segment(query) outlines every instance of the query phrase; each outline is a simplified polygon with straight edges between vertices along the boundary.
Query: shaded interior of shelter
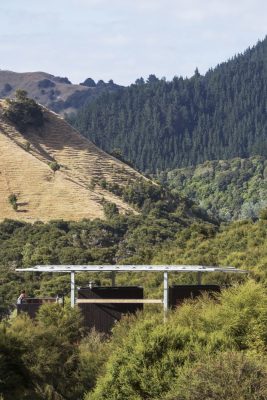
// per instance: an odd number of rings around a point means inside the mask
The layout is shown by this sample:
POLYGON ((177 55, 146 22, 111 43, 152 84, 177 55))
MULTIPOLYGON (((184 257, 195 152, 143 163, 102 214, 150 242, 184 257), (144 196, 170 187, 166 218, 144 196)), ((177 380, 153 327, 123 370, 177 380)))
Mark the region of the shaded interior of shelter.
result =
MULTIPOLYGON (((123 315, 133 314, 139 311, 143 310, 143 304, 127 303, 112 303, 107 303, 100 304, 92 303, 79 303, 78 306, 81 310, 84 320, 85 327, 90 329, 94 328, 98 331, 105 332, 109 332, 115 323, 121 319, 123 315)), ((144 294, 143 287, 138 286, 118 287, 106 287, 82 288, 78 289, 78 300, 85 299, 99 300, 100 299, 122 299, 120 300, 129 299, 144 299, 144 294)))
MULTIPOLYGON (((120 320, 125 315, 130 314, 134 314, 138 311, 143 311, 143 304, 141 303, 112 303, 109 299, 118 300, 140 300, 144 299, 144 292, 143 287, 137 286, 112 286, 110 287, 88 287, 78 288, 77 293, 78 306, 80 309, 83 317, 84 325, 87 329, 95 328, 97 331, 109 333, 116 322, 120 320), (103 300, 103 303, 94 303, 93 300, 103 300), (90 303, 79 302, 83 300, 90 300, 90 303), (108 302, 105 303, 105 298, 108 302)), ((168 300, 170 308, 174 308, 182 304, 185 299, 193 299, 199 296, 204 292, 211 296, 220 291, 220 286, 216 285, 176 285, 169 287, 169 296, 168 300)), ((18 314, 25 311, 31 318, 35 318, 36 314, 41 306, 46 303, 58 302, 64 306, 64 298, 55 297, 57 298, 28 298, 21 304, 17 305, 18 314)))
POLYGON ((172 308, 176 307, 182 304, 184 300, 190 299, 194 299, 203 294, 204 293, 208 294, 210 296, 214 296, 214 294, 220 292, 221 289, 219 285, 174 285, 169 287, 169 307, 172 308))

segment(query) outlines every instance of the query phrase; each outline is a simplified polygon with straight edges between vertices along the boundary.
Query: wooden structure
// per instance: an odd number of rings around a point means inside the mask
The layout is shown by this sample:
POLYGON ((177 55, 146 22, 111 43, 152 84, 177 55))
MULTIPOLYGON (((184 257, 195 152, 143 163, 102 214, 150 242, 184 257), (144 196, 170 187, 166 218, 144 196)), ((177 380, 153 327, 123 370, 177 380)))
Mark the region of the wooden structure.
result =
POLYGON ((17 312, 19 315, 22 311, 23 312, 29 315, 30 318, 35 318, 36 315, 39 309, 43 304, 48 303, 54 303, 58 301, 58 298, 49 297, 46 298, 25 298, 21 304, 17 304, 17 312))
POLYGON ((139 310, 143 309, 143 287, 129 286, 127 287, 92 287, 78 288, 77 295, 77 304, 81 311, 84 318, 84 323, 87 328, 94 328, 98 331, 108 333, 116 322, 120 320, 123 315, 136 313, 139 310), (140 304, 136 301, 132 302, 134 300, 140 300, 140 304))
MULTIPOLYGON (((165 320, 169 306, 169 296, 168 273, 196 273, 198 285, 201 285, 201 278, 203 273, 210 273, 214 272, 225 273, 246 273, 249 271, 240 270, 230 266, 226 267, 195 265, 39 265, 30 268, 16 269, 17 272, 37 272, 60 273, 70 273, 70 282, 71 304, 74 308, 76 301, 75 278, 75 274, 81 272, 105 272, 109 273, 112 281, 112 286, 115 286, 115 277, 116 273, 131 272, 155 272, 163 274, 163 295, 161 299, 116 299, 84 299, 84 301, 98 303, 116 303, 120 300, 120 304, 125 303, 139 304, 150 303, 148 304, 157 303, 163 304, 164 318, 165 320)), ((80 299, 77 300, 81 305, 80 299)))
POLYGON ((169 304, 170 308, 176 307, 180 305, 185 299, 193 299, 204 293, 211 295, 217 292, 220 292, 220 286, 216 285, 175 285, 169 287, 169 304))

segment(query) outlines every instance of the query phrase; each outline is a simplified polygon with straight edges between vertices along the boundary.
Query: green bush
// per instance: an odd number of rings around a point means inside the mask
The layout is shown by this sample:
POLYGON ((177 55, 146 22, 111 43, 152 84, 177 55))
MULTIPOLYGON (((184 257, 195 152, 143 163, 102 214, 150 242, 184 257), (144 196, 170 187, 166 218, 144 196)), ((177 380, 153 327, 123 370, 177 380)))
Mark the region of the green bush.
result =
POLYGON ((37 128, 43 125, 44 123, 43 113, 42 109, 34 100, 27 97, 27 92, 23 90, 17 90, 14 101, 9 99, 6 102, 7 106, 4 112, 4 116, 10 121, 16 125, 23 131, 30 126, 37 128))
MULTIPOLYGON (((25 315, 20 316, 13 320, 8 328, 8 335, 14 335, 22 344, 21 348, 23 353, 21 357, 25 369, 29 374, 28 380, 25 383, 31 384, 31 389, 28 393, 30 399, 52 400, 57 399, 75 400, 81 397, 84 390, 81 386, 77 372, 79 368, 79 353, 78 342, 81 337, 81 318, 77 310, 70 309, 66 307, 62 308, 59 304, 47 304, 40 309, 37 320, 35 322, 31 320, 25 315)), ((20 399, 19 395, 18 397, 13 396, 14 400, 20 399)))
POLYGON ((162 397, 162 400, 197 400, 201 399, 218 400, 226 399, 229 400, 265 400, 267 397, 267 374, 266 359, 253 355, 247 355, 241 352, 227 352, 225 353, 220 353, 215 356, 208 355, 203 357, 203 360, 188 365, 181 370, 170 393, 162 397))
POLYGON ((265 220, 267 220, 267 208, 263 208, 265 209, 261 210, 259 215, 260 219, 265 220))
MULTIPOLYGON (((251 395, 258 394, 266 387, 266 370, 263 363, 255 364, 255 358, 250 359, 249 354, 262 355, 266 352, 267 340, 266 328, 267 314, 267 300, 265 287, 250 280, 246 283, 225 291, 215 299, 204 297, 195 301, 189 301, 170 315, 166 323, 162 323, 162 315, 152 315, 146 314, 138 318, 131 320, 131 324, 123 323, 125 330, 120 327, 114 329, 114 335, 110 344, 113 350, 110 354, 105 367, 105 374, 99 378, 95 390, 87 395, 86 400, 125 400, 141 400, 145 399, 156 400, 163 398, 168 392, 174 394, 173 389, 179 380, 183 381, 185 375, 193 374, 195 365, 198 372, 198 365, 203 365, 203 359, 210 361, 202 375, 198 375, 202 381, 210 374, 217 365, 214 382, 209 383, 211 397, 198 397, 200 398, 221 399, 226 397, 216 397, 216 393, 232 393, 225 388, 224 374, 219 370, 218 363, 233 367, 225 373, 225 379, 228 375, 230 382, 239 376, 239 384, 243 383, 246 389, 251 388, 251 395)), ((201 393, 196 376, 195 383, 197 390, 201 393)), ((242 397, 228 397, 232 400, 243 399, 242 397)), ((181 397, 181 399, 192 399, 189 397, 181 397)), ((240 389, 239 393, 244 393, 244 389, 240 389)), ((186 393, 190 393, 189 386, 186 393)))
POLYGON ((8 198, 9 203, 10 203, 15 211, 17 211, 18 207, 17 200, 18 200, 17 195, 13 193, 14 194, 11 194, 8 198))
POLYGON ((119 214, 119 211, 117 205, 114 203, 105 201, 103 205, 103 208, 105 216, 107 219, 111 219, 119 214))
POLYGON ((53 162, 51 162, 48 164, 51 169, 55 172, 59 170, 60 169, 60 165, 55 161, 53 162))

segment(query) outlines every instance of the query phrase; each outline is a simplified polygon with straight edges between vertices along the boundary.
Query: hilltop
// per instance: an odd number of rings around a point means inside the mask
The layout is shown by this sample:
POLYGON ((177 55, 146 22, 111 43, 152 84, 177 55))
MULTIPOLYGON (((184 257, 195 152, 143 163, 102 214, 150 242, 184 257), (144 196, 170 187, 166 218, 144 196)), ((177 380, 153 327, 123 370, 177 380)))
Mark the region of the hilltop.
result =
POLYGON ((59 77, 43 72, 30 72, 20 73, 4 70, 0 70, 0 98, 13 97, 17 89, 22 89, 27 91, 29 97, 30 97, 51 110, 61 114, 75 112, 84 104, 93 99, 106 92, 113 92, 119 89, 119 85, 114 84, 112 80, 107 83, 101 80, 96 83, 90 78, 79 84, 72 84, 67 77, 59 77))
POLYGON ((252 48, 209 71, 203 77, 197 69, 191 79, 175 77, 169 82, 151 74, 146 82, 142 79, 138 79, 135 84, 114 94, 105 94, 80 110, 73 122, 74 126, 103 149, 109 151, 115 148, 120 148, 124 157, 128 158, 142 171, 153 172, 199 164, 207 160, 230 159, 236 157, 246 158, 255 155, 265 156, 267 152, 266 140, 267 128, 266 104, 267 100, 267 37, 252 48))
POLYGON ((134 211, 131 207, 119 197, 106 189, 108 184, 121 187, 143 177, 130 167, 101 150, 75 130, 60 116, 42 107, 43 123, 36 127, 31 124, 20 129, 3 115, 8 106, 4 100, 0 104, 0 145, 1 149, 0 168, 0 220, 7 218, 31 222, 39 220, 46 221, 54 219, 79 220, 83 218, 104 218, 103 206, 108 203, 115 203, 119 211, 123 213, 134 211))

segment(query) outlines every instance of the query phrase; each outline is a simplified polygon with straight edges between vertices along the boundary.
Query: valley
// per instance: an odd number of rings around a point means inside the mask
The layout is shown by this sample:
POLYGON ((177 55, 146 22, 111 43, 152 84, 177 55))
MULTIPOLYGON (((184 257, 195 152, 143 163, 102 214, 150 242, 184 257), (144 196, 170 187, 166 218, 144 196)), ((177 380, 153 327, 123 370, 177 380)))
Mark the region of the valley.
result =
MULTIPOLYGON (((267 57, 267 37, 254 46, 201 75, 197 69, 191 78, 175 77, 169 81, 151 74, 146 81, 141 77, 128 87, 88 79, 75 86, 68 79, 41 72, 21 73, 0 70, 0 400, 246 400, 267 400, 267 339, 266 332, 267 310, 267 115, 266 111, 267 57), (161 300, 131 315, 121 312, 109 333, 86 328, 79 308, 69 306, 78 294, 73 291, 70 300, 70 275, 63 273, 57 274, 37 272, 18 273, 15 269, 43 265, 190 265, 232 267, 245 270, 244 274, 203 273, 202 284, 217 285, 218 291, 193 298, 193 294, 163 314, 161 300), (33 320, 25 313, 17 314, 17 299, 21 292, 23 301, 43 301, 33 320)), ((115 292, 119 286, 144 288, 145 298, 160 299, 163 287, 162 273, 117 273, 115 292)), ((88 290, 110 286, 110 272, 75 273, 75 286, 88 290)), ((168 274, 167 285, 187 288, 196 284, 196 273, 168 274)), ((103 307, 111 315, 112 299, 101 305, 101 300, 95 307, 103 307)))

